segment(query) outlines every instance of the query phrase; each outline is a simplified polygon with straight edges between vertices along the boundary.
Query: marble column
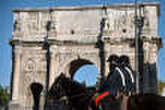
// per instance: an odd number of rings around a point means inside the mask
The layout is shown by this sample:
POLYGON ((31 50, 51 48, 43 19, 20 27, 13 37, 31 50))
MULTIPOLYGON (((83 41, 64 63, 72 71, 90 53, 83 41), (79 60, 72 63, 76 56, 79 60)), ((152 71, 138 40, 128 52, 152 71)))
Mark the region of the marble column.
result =
POLYGON ((12 90, 13 88, 12 93, 12 100, 18 100, 19 98, 19 93, 20 95, 19 90, 19 85, 20 81, 19 83, 20 79, 20 65, 21 61, 20 63, 21 59, 21 51, 20 47, 15 47, 14 50, 14 62, 13 67, 14 65, 13 79, 13 83, 12 81, 13 85, 12 90))
POLYGON ((150 47, 149 42, 145 42, 143 43, 144 55, 144 65, 143 78, 143 91, 144 93, 148 93, 149 91, 149 79, 150 81, 149 76, 149 65, 150 51, 150 47))
POLYGON ((50 71, 49 76, 49 88, 50 88, 54 81, 55 77, 55 53, 54 52, 50 52, 50 68, 48 69, 50 69, 49 73, 50 71))
POLYGON ((157 47, 152 44, 148 42, 144 42, 143 46, 144 52, 144 64, 143 79, 143 92, 146 93, 157 93, 157 66, 156 68, 157 61, 157 57, 158 53, 154 51, 158 50, 157 49, 157 47))

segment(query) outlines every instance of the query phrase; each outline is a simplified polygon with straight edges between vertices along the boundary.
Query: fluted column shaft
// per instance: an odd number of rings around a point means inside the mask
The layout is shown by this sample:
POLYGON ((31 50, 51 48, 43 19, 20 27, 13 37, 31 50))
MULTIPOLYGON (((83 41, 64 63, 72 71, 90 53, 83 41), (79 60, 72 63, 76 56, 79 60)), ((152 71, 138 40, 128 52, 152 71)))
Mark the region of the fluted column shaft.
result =
POLYGON ((20 48, 16 47, 14 49, 14 62, 13 66, 14 66, 13 78, 13 82, 11 83, 13 83, 13 87, 11 88, 13 88, 12 95, 12 100, 18 100, 19 98, 19 88, 20 74, 20 66, 21 56, 21 52, 20 48))
POLYGON ((49 79, 49 88, 50 88, 54 81, 55 77, 55 55, 52 51, 50 54, 50 72, 49 76, 50 74, 49 79))

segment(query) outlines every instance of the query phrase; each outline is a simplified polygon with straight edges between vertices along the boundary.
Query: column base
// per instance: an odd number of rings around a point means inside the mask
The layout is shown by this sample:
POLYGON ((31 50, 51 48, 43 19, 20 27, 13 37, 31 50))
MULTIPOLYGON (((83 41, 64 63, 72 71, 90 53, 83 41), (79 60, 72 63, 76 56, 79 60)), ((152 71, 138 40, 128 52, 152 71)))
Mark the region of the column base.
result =
MULTIPOLYGON (((6 110, 34 110, 34 107, 29 105, 30 106, 25 106, 24 101, 10 101, 8 105, 6 110)), ((44 106, 41 105, 39 108, 39 110, 44 110, 44 106)))
POLYGON ((31 106, 26 107, 24 104, 24 102, 19 100, 13 100, 15 101, 10 101, 7 108, 9 108, 6 110, 33 110, 33 107, 31 106))

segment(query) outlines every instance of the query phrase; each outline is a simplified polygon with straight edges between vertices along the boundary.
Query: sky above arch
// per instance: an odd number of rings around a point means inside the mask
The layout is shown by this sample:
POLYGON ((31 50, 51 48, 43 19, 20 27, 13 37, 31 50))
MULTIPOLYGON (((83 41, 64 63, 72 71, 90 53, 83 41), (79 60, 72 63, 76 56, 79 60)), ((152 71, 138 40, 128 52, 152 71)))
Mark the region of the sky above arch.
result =
MULTIPOLYGON (((12 9, 16 8, 33 7, 31 8, 42 7, 47 7, 66 6, 74 6, 93 5, 105 4, 120 3, 132 3, 136 0, 0 0, 0 84, 4 86, 9 86, 10 84, 10 76, 12 65, 11 47, 8 42, 11 39, 13 27, 13 18, 12 9)), ((138 2, 156 2, 160 3, 161 8, 160 9, 159 28, 159 37, 160 35, 163 39, 163 43, 165 44, 165 30, 164 32, 165 26, 165 21, 162 20, 165 19, 165 0, 138 0, 138 2)), ((165 48, 161 48, 159 52, 159 56, 158 61, 159 61, 158 72, 159 70, 158 78, 165 81, 165 71, 164 67, 165 63, 165 48)))
POLYGON ((97 81, 98 83, 99 74, 98 67, 97 69, 96 65, 92 64, 89 64, 85 65, 81 67, 76 71, 74 76, 73 79, 81 83, 83 83, 87 86, 92 86, 96 85, 97 81))

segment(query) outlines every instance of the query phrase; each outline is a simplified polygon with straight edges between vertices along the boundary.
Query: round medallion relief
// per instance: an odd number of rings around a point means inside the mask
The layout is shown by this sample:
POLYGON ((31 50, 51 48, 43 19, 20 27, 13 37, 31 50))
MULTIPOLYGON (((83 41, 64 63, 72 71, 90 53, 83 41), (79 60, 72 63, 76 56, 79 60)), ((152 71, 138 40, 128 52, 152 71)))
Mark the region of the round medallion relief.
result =
POLYGON ((28 73, 35 73, 36 69, 36 63, 31 59, 27 59, 29 60, 25 61, 25 64, 24 71, 28 73))

